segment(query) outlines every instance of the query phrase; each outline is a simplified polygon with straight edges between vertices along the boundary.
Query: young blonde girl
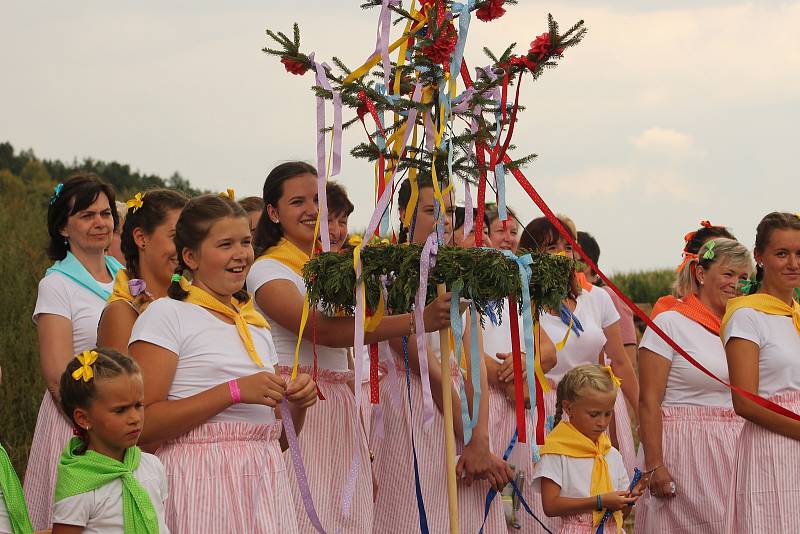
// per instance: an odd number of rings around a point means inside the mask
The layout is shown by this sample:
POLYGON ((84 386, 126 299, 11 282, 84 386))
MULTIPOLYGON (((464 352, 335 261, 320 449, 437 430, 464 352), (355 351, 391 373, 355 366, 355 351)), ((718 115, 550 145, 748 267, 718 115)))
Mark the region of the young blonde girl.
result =
POLYGON ((540 487, 543 511, 549 516, 563 517, 559 533, 564 534, 594 534, 605 512, 610 511, 613 515, 605 524, 604 532, 622 532, 623 517, 630 512, 630 507, 641 493, 642 482, 629 495, 628 490, 629 481, 620 452, 612 446, 607 434, 608 426, 611 421, 619 385, 619 381, 609 367, 602 367, 596 364, 588 364, 575 367, 564 375, 557 387, 556 426, 545 439, 545 445, 541 449, 542 460, 535 466, 534 479, 540 487), (569 421, 562 421, 562 414, 568 415, 569 421))
POLYGON ((164 504, 168 491, 164 468, 157 457, 141 451, 136 445, 144 424, 144 386, 141 371, 133 360, 113 350, 98 348, 82 352, 69 362, 60 380, 60 395, 62 408, 74 424, 76 436, 70 440, 60 459, 53 512, 53 534, 101 533, 106 534, 140 533, 144 534, 169 533, 164 518, 164 504))

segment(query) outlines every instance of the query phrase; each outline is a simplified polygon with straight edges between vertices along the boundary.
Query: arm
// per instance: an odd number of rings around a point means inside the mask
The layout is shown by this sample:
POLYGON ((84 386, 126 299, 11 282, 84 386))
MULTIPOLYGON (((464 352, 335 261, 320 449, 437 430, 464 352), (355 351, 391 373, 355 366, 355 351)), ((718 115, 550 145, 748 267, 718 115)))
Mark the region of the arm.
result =
POLYGON ((647 349, 641 348, 639 357, 640 375, 641 380, 639 409, 640 419, 640 436, 645 455, 645 471, 655 469, 650 486, 653 495, 660 498, 665 497, 670 498, 675 496, 670 489, 670 483, 673 482, 668 467, 664 465, 662 446, 663 429, 661 407, 671 366, 671 361, 647 349))
MULTIPOLYGON (((725 347, 731 384, 752 393, 757 393, 759 385, 759 348, 756 343, 742 338, 730 338, 725 347)), ((771 431, 796 440, 800 440, 800 422, 788 418, 765 408, 732 391, 732 399, 735 412, 745 419, 771 431)))
MULTIPOLYGON (((541 492, 542 508, 547 517, 561 517, 586 513, 590 513, 596 509, 597 503, 596 496, 577 498, 564 497, 560 496, 561 487, 549 478, 541 477, 541 492)), ((636 501, 636 497, 627 497, 627 491, 620 491, 616 492, 609 492, 602 495, 602 507, 615 511, 627 508, 636 501)))
POLYGON ((56 403, 60 403, 59 386, 60 379, 70 359, 74 357, 73 348, 72 322, 63 316, 52 314, 40 314, 37 319, 37 328, 40 350, 40 363, 46 386, 56 403))
POLYGON ((604 349, 605 353, 611 361, 611 367, 614 372, 622 381, 622 391, 631 406, 637 411, 639 400, 639 386, 634 369, 624 348, 622 341, 620 329, 618 321, 603 329, 607 339, 604 349))
MULTIPOLYGON (((299 332, 304 300, 294 283, 288 280, 276 279, 262 285, 255 293, 255 299, 260 308, 273 320, 289 331, 299 332)), ((317 343, 330 347, 342 348, 352 346, 354 334, 354 319, 350 317, 329 317, 313 308, 309 313, 315 313, 317 343)), ((386 315, 373 332, 365 332, 365 345, 411 334, 412 314, 386 315)), ((424 313, 425 331, 432 332, 449 324, 449 304, 450 292, 426 306, 424 313)), ((306 328, 303 333, 304 339, 311 341, 312 329, 306 328)))
POLYGON ((133 327, 138 315, 134 309, 127 303, 123 301, 115 301, 107 306, 102 313, 98 327, 97 346, 111 348, 123 354, 128 354, 128 345, 133 327))
POLYGON ((57 523, 53 524, 52 531, 47 531, 53 534, 82 534, 84 530, 84 526, 74 525, 68 525, 57 523))
MULTIPOLYGON (((545 373, 549 372, 557 363, 557 358, 555 345, 544 330, 540 328, 540 342, 539 346, 542 371, 545 373)), ((496 357, 504 359, 499 364, 487 356, 487 372, 490 373, 490 382, 491 380, 491 368, 488 360, 492 360, 498 373, 496 382, 497 386, 506 383, 513 383, 513 359, 511 353, 498 353, 496 357)), ((524 354, 522 359, 523 373, 523 378, 527 376, 526 359, 524 354)))

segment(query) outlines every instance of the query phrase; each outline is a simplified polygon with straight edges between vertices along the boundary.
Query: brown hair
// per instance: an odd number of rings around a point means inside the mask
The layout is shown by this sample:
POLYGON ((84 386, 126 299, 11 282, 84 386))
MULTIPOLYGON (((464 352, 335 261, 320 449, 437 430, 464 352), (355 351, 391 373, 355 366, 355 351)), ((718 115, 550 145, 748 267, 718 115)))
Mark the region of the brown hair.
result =
POLYGON ((326 193, 329 213, 333 215, 342 215, 347 216, 351 215, 354 210, 354 205, 348 198, 346 190, 343 186, 336 182, 330 181, 326 183, 326 193))
MULTIPOLYGON (((405 210, 410 200, 412 190, 410 180, 406 179, 401 184, 398 191, 398 207, 405 210)), ((427 173, 421 173, 417 175, 417 182, 418 190, 429 188, 433 188, 433 183, 432 176, 427 173)), ((408 241, 408 236, 409 228, 405 227, 401 217, 399 234, 398 239, 399 243, 404 243, 408 241)), ((442 181, 442 187, 447 187, 448 183, 446 179, 442 181)), ((412 227, 414 223, 412 218, 412 227)))
MULTIPOLYGON (((175 235, 175 242, 178 265, 175 272, 182 275, 187 271, 191 271, 185 263, 183 257, 183 249, 198 250, 214 224, 221 219, 228 217, 236 217, 247 218, 247 213, 238 203, 226 196, 215 194, 208 194, 191 199, 184 208, 176 224, 175 235)), ((189 293, 182 288, 179 281, 172 281, 167 292, 169 297, 178 300, 184 300, 189 293)), ((243 287, 232 296, 242 302, 249 300, 249 295, 243 287)))
POLYGON ((114 188, 95 173, 82 171, 71 175, 61 184, 57 185, 58 195, 54 194, 51 198, 47 216, 47 225, 50 238, 47 250, 48 257, 52 260, 63 260, 66 256, 69 249, 69 244, 60 232, 67 223, 69 217, 82 210, 86 209, 97 200, 100 193, 105 194, 108 200, 114 224, 115 231, 119 224, 119 216, 116 209, 114 188))
POLYGON ((139 250, 132 233, 136 228, 140 228, 147 235, 151 235, 164 221, 169 211, 183 208, 189 200, 185 193, 167 189, 154 189, 145 192, 142 197, 143 201, 139 209, 129 208, 125 216, 121 234, 120 248, 125 258, 126 268, 131 279, 140 277, 139 266, 139 250))
POLYGON ((79 449, 79 454, 85 452, 88 445, 88 435, 85 429, 78 426, 74 418, 74 413, 77 408, 88 409, 97 394, 97 381, 116 377, 124 374, 129 376, 136 375, 141 375, 141 370, 134 360, 114 350, 105 348, 95 348, 90 350, 97 352, 97 359, 91 366, 93 373, 93 378, 87 381, 73 378, 72 374, 82 366, 76 357, 70 360, 60 378, 59 392, 61 406, 63 411, 73 424, 76 433, 83 442, 83 446, 79 449))
POLYGON ((238 202, 239 204, 248 214, 251 213, 263 211, 265 207, 264 201, 260 197, 254 196, 251 196, 240 199, 238 202))
POLYGON ((266 208, 260 218, 255 231, 255 243, 256 255, 259 255, 279 242, 283 234, 280 224, 272 221, 267 214, 266 206, 276 206, 283 193, 283 183, 289 179, 306 174, 317 176, 317 170, 310 164, 300 161, 289 161, 281 164, 272 169, 265 180, 262 192, 262 199, 266 208))
MULTIPOLYGON (((499 218, 498 204, 493 202, 485 204, 484 219, 486 222, 486 227, 491 226, 492 223, 499 218)), ((516 219, 516 213, 511 208, 506 206, 508 217, 512 219, 516 219)))
MULTIPOLYGON (((785 212, 771 212, 764 217, 759 223, 756 230, 756 235, 754 251, 756 254, 763 253, 769 243, 772 234, 774 230, 785 229, 790 229, 800 231, 800 217, 794 214, 785 212)), ((764 271, 763 267, 757 266, 756 271, 756 278, 759 282, 763 279, 764 271)))
MULTIPOLYGON (((549 246, 557 242, 561 236, 556 227, 550 220, 545 217, 539 217, 532 220, 523 230, 518 248, 536 251, 543 251, 549 246)), ((572 227, 562 217, 558 217, 564 227, 571 233, 573 238, 577 240, 577 235, 573 233, 574 224, 572 227)))
POLYGON ((561 421, 563 413, 562 401, 574 401, 580 398, 583 392, 588 388, 600 392, 609 392, 616 391, 617 387, 611 377, 611 375, 607 369, 597 364, 584 364, 576 367, 567 372, 559 382, 557 388, 556 410, 554 417, 554 424, 556 425, 561 421))

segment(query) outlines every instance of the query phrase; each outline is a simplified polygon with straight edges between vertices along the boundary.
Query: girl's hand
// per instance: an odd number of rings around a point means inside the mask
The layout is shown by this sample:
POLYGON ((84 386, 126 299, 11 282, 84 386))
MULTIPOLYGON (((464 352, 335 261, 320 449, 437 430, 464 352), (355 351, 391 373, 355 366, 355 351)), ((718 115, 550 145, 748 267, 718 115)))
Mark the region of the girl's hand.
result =
MULTIPOLYGON (((496 353, 496 357, 502 361, 499 368, 497 376, 498 377, 498 381, 508 383, 513 383, 514 379, 513 360, 513 353, 496 353)), ((522 352, 521 364, 522 362, 522 377, 524 381, 527 376, 525 354, 522 352)))
POLYGON ((666 466, 661 466, 652 473, 649 486, 652 495, 658 498, 673 498, 677 495, 673 490, 675 487, 674 482, 666 466))
MULTIPOLYGON (((424 326, 426 332, 435 332, 450 325, 450 307, 451 293, 447 292, 438 297, 424 308, 423 314, 424 326)), ((415 325, 418 329, 420 325, 415 325)))
POLYGON ((237 381, 240 391, 242 403, 251 404, 260 404, 275 408, 284 397, 286 386, 284 379, 278 374, 263 371, 251 375, 239 378, 237 381))
POLYGON ((310 375, 303 373, 299 373, 294 381, 290 382, 286 388, 285 394, 288 401, 301 408, 307 408, 315 404, 317 400, 316 385, 310 375))
POLYGON ((627 491, 620 491, 616 492, 610 492, 602 495, 602 506, 612 511, 616 511, 621 510, 635 503, 637 499, 636 497, 629 497, 627 491))

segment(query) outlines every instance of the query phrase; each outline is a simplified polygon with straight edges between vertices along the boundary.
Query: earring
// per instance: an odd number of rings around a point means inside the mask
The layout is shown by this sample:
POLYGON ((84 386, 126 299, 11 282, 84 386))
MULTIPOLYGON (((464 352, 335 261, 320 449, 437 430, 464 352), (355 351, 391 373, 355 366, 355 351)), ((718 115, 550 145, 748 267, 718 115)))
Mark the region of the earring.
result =
POLYGON ((703 280, 699 280, 699 285, 702 286, 704 285, 704 281, 703 280))
POLYGON ((65 246, 69 246, 68 238, 66 237, 64 237, 64 244, 65 246))
POLYGON ((764 266, 763 262, 760 262, 756 265, 758 265, 758 267, 763 269, 764 267, 764 266))
POLYGON ((276 224, 279 224, 279 220, 276 218, 277 219, 272 219, 272 222, 276 224))

